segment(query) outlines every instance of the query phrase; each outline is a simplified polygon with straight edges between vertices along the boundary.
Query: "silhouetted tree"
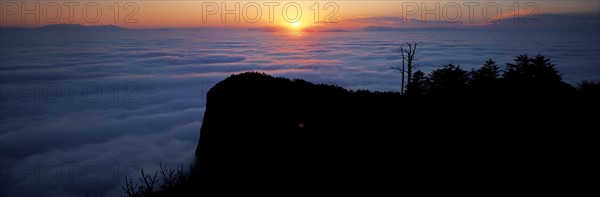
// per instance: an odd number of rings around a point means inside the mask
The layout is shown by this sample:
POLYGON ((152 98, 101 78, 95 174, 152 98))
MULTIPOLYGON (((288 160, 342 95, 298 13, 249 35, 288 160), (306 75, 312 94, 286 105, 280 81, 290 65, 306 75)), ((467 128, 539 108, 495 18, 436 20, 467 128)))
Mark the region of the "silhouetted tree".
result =
POLYGON ((190 185, 190 181, 193 181, 191 176, 194 174, 194 169, 190 163, 189 172, 185 172, 182 164, 179 168, 172 169, 160 164, 160 169, 155 171, 154 175, 145 174, 143 169, 141 169, 141 176, 139 179, 139 184, 134 182, 131 177, 125 176, 125 186, 122 186, 123 192, 129 197, 147 197, 151 196, 155 197, 160 196, 180 196, 189 193, 189 191, 194 189, 194 185, 190 185), (156 176, 160 174, 161 180, 156 176))
POLYGON ((538 54, 535 58, 531 59, 534 66, 534 73, 532 77, 542 81, 553 82, 562 82, 562 78, 560 72, 556 69, 555 64, 554 64, 550 62, 550 58, 546 58, 546 57, 540 54, 538 54))
POLYGON ((494 60, 490 59, 488 59, 480 69, 471 71, 470 74, 471 77, 473 82, 477 83, 478 82, 483 82, 490 81, 498 79, 498 78, 500 74, 500 69, 499 67, 494 60))
POLYGON ((428 85, 429 89, 429 93, 433 95, 452 95, 461 94, 465 92, 468 86, 467 84, 468 80, 468 72, 459 67, 452 64, 448 64, 442 68, 433 71, 429 76, 428 85))
POLYGON ((412 82, 412 78, 413 76, 412 72, 412 68, 417 46, 419 44, 416 42, 412 43, 412 44, 407 42, 406 44, 408 45, 408 50, 405 50, 403 46, 402 45, 400 50, 401 54, 401 58, 402 62, 401 67, 397 67, 391 66, 390 69, 400 70, 401 74, 401 81, 402 79, 401 86, 401 94, 404 94, 404 90, 408 88, 412 82), (404 85, 405 79, 405 73, 407 77, 406 83, 407 81, 407 86, 404 85), (405 62, 406 64, 406 71, 405 68, 405 62))
POLYGON ((418 70, 413 74, 412 78, 412 82, 407 88, 407 95, 414 96, 421 96, 425 94, 427 90, 427 79, 424 72, 418 70))
POLYGON ((593 82, 587 81, 582 81, 581 83, 580 81, 578 88, 582 95, 589 98, 599 98, 600 96, 600 83, 593 82))
POLYGON ((470 78, 469 85, 473 93, 481 95, 487 95, 490 93, 497 93, 498 89, 500 72, 500 68, 493 59, 488 59, 483 65, 482 67, 476 70, 474 68, 469 74, 470 78))
POLYGON ((404 95, 405 84, 405 65, 406 59, 404 53, 403 45, 402 44, 400 50, 401 54, 401 58, 402 62, 401 63, 401 67, 397 67, 391 66, 390 69, 392 69, 399 70, 401 73, 401 87, 400 94, 403 95, 404 95))
POLYGON ((412 69, 413 63, 415 56, 416 50, 418 43, 416 42, 412 43, 414 44, 407 43, 407 44, 409 48, 408 50, 404 50, 405 54, 406 52, 407 71, 407 83, 409 86, 412 82, 412 69))
POLYGON ((510 81, 529 82, 560 82, 562 81, 561 77, 554 64, 551 63, 549 58, 539 54, 533 58, 527 56, 527 54, 517 56, 514 60, 514 63, 507 63, 504 71, 503 78, 510 81))
POLYGON ((520 55, 515 58, 514 61, 516 63, 507 63, 505 69, 504 68, 503 78, 507 80, 515 81, 519 81, 524 79, 526 74, 525 73, 526 67, 527 67, 531 66, 530 59, 527 54, 523 54, 525 55, 520 55))
POLYGON ((517 56, 514 60, 514 63, 507 63, 503 75, 506 93, 514 94, 537 95, 561 94, 567 91, 574 91, 572 86, 563 82, 559 73, 555 67, 555 65, 550 62, 550 59, 542 55, 538 55, 532 58, 525 54, 517 56))

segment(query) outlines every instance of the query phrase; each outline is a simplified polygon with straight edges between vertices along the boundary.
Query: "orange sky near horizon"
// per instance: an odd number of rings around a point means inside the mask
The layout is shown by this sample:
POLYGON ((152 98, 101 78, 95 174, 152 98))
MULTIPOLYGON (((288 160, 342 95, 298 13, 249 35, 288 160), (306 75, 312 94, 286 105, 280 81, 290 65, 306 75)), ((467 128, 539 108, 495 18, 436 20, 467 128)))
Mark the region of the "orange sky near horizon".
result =
POLYGON ((0 1, 0 25, 6 27, 35 27, 52 24, 115 25, 128 28, 168 28, 191 27, 275 27, 295 29, 324 27, 333 28, 358 28, 370 25, 405 27, 412 27, 412 24, 401 21, 393 21, 394 17, 429 21, 454 22, 460 21, 464 25, 480 25, 496 19, 513 17, 518 13, 521 19, 531 14, 554 13, 600 13, 600 1, 534 1, 530 4, 525 1, 386 1, 313 1, 308 0, 296 1, 221 1, 169 0, 115 1, 106 0, 96 1, 0 1), (362 20, 378 16, 378 20, 362 20))

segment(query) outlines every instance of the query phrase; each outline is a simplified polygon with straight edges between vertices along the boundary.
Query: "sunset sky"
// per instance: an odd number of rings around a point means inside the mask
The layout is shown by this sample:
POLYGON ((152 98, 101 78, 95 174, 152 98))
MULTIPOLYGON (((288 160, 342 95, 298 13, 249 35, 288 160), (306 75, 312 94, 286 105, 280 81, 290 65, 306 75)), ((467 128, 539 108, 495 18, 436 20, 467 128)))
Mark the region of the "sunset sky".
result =
MULTIPOLYGON (((387 96, 404 91, 408 81, 400 71, 389 67, 404 66, 403 55, 408 43, 419 43, 412 70, 428 74, 455 65, 467 72, 476 70, 492 58, 503 73, 522 53, 534 57, 539 54, 549 58, 563 81, 576 87, 583 81, 600 83, 600 0, 478 0, 462 1, 443 0, 411 1, 389 0, 376 1, 360 0, 238 1, 164 0, 0 0, 0 196, 20 197, 35 196, 59 197, 104 196, 123 196, 126 177, 138 179, 141 169, 151 172, 164 167, 175 169, 197 163, 196 150, 207 107, 209 90, 233 74, 256 72, 319 84, 328 84, 356 92, 350 100, 363 102, 361 90, 384 92, 382 102, 388 102, 387 96), (114 25, 124 28, 106 27, 83 27, 75 24, 89 26, 114 25), (40 28, 36 28, 54 24, 74 24, 40 28)), ((494 80, 486 95, 504 95, 517 85, 509 80, 494 80), (509 88, 497 85, 509 82, 509 88)), ((474 75, 461 74, 459 79, 449 79, 449 87, 468 87, 478 91, 480 87, 465 82, 474 75)), ((342 111, 356 113, 383 105, 348 103, 342 111)), ((263 97, 241 95, 221 102, 246 102, 263 97)), ((319 97, 305 97, 305 91, 296 92, 287 89, 280 92, 310 99, 309 103, 318 102, 319 97)), ((300 111, 294 117, 309 129, 314 122, 302 120, 312 114, 300 111)), ((436 112, 424 110, 433 117, 419 116, 420 120, 432 122, 443 117, 436 112)), ((458 104, 477 101, 478 96, 455 97, 458 104)), ((243 92, 262 92, 261 87, 248 84, 243 92)), ((335 118, 331 112, 315 116, 315 119, 335 118)), ((451 118, 470 124, 473 120, 460 116, 451 118)), ((561 93, 575 93, 561 82, 561 93)), ((406 103, 416 110, 429 99, 421 103, 406 103)), ((573 96, 564 98, 585 98, 586 92, 573 96)), ((520 103, 528 104, 536 100, 520 99, 520 103)), ((498 107, 495 103, 486 101, 492 110, 498 107)), ((323 98, 324 104, 333 101, 337 98, 323 98)), ((530 114, 531 109, 523 107, 523 114, 530 114)), ((324 106, 333 111, 343 108, 324 106)), ((434 106, 444 106, 444 102, 436 102, 434 106)))
POLYGON ((543 14, 582 13, 598 13, 600 9, 600 1, 531 1, 481 1, 305 1, 182 1, 176 0, 114 1, 1 1, 0 14, 1 18, 0 23, 3 27, 36 27, 51 24, 61 24, 106 25, 111 24, 129 28, 168 28, 191 27, 274 27, 294 29, 326 27, 331 28, 358 28, 372 25, 402 27, 420 27, 425 24, 411 23, 412 20, 401 20, 405 18, 421 21, 438 21, 438 23, 430 22, 424 26, 443 26, 450 23, 461 26, 472 26, 485 25, 500 19, 514 19, 517 15, 522 22, 543 14), (296 8, 302 12, 299 16, 296 8), (236 2, 239 6, 236 10, 236 2))

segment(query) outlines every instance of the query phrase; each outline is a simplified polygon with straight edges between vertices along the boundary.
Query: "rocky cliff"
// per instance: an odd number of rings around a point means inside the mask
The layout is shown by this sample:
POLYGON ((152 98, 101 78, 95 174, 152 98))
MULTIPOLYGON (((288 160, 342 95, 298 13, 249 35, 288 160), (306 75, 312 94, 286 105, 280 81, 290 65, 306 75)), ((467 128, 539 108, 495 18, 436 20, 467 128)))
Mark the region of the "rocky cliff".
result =
POLYGON ((218 83, 208 92, 206 110, 196 153, 199 163, 200 193, 289 194, 352 194, 395 193, 409 191, 421 191, 446 193, 471 191, 476 188, 494 191, 516 184, 525 184, 529 181, 542 180, 551 176, 547 171, 555 166, 548 163, 555 159, 573 157, 564 152, 565 147, 556 145, 556 139, 565 140, 571 137, 547 129, 557 126, 567 126, 572 129, 581 129, 557 115, 557 109, 568 110, 573 104, 555 105, 551 109, 545 104, 528 103, 521 105, 496 99, 477 101, 471 98, 454 99, 421 97, 417 98, 407 98, 394 93, 387 93, 360 91, 349 91, 339 87, 274 77, 257 73, 245 73, 232 76, 218 83))

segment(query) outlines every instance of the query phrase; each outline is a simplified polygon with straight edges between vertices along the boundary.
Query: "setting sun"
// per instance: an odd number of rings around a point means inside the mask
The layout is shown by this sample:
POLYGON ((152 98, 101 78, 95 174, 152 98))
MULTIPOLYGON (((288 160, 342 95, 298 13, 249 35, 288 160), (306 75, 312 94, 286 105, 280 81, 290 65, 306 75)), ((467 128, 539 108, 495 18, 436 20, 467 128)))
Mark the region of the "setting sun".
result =
POLYGON ((300 24, 298 23, 300 22, 294 22, 296 23, 292 23, 293 26, 297 28, 297 26, 298 28, 300 24))

